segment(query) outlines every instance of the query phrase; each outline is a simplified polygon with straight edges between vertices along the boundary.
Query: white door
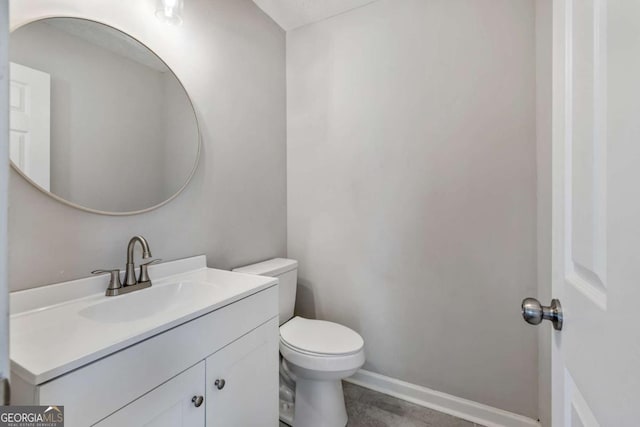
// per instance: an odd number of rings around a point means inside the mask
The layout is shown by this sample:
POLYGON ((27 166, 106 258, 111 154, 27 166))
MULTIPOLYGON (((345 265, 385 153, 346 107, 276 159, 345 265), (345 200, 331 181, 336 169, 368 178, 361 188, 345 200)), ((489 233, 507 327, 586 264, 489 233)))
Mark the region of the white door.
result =
POLYGON ((7 46, 8 36, 8 2, 0 2, 0 405, 8 404, 9 392, 5 389, 8 385, 7 380, 10 372, 9 353, 9 321, 8 298, 7 251, 8 179, 9 157, 8 142, 7 138, 9 118, 8 101, 8 83, 7 79, 8 63, 8 50, 7 46))
POLYGON ((279 370, 278 329, 278 319, 274 318, 206 359, 207 381, 206 423, 208 427, 272 427, 278 425, 279 412, 278 403, 279 370))
POLYGON ((202 361, 111 415, 94 426, 99 427, 205 427, 205 410, 204 406, 205 390, 204 384, 205 374, 205 362, 202 361))
POLYGON ((10 63, 10 157, 12 162, 35 183, 46 190, 50 190, 50 75, 46 73, 15 63, 10 63))
POLYGON ((636 304, 640 301, 640 0, 553 0, 553 203, 552 288, 554 297, 561 301, 564 311, 563 331, 554 331, 552 350, 552 413, 554 426, 581 426, 628 427, 640 425, 640 312, 636 304))

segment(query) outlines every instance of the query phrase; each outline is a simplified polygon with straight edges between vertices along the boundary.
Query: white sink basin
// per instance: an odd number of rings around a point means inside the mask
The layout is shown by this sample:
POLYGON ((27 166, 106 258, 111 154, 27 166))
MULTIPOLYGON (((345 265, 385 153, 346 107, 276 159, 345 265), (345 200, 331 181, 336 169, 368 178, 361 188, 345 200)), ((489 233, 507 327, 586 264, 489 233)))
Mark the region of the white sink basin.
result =
POLYGON ((162 332, 277 284, 277 279, 206 268, 205 256, 191 258, 150 266, 149 273, 153 281, 152 287, 117 296, 104 296, 108 281, 104 277, 93 277, 17 292, 11 294, 10 347, 12 370, 29 383, 37 385, 162 332))
POLYGON ((161 314, 164 312, 184 307, 197 300, 205 297, 211 292, 212 284, 189 281, 167 284, 160 286, 155 286, 116 297, 112 297, 81 309, 78 313, 85 318, 100 322, 113 323, 118 323, 134 321, 161 314))

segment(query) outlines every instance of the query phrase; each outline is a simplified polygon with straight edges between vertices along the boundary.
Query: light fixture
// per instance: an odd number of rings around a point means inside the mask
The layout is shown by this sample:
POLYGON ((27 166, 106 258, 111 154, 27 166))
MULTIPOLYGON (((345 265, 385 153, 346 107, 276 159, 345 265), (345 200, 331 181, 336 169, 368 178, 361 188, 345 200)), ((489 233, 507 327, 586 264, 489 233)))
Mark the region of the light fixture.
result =
POLYGON ((157 0, 156 12, 155 13, 156 17, 160 19, 165 22, 176 25, 180 25, 182 22, 182 13, 184 4, 184 0, 157 0))

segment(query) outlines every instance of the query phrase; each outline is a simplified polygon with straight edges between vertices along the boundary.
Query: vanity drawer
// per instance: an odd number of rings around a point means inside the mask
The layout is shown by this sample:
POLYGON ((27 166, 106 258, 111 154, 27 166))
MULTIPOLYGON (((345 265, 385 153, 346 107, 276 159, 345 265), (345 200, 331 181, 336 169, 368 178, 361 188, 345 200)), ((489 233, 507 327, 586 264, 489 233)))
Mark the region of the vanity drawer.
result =
POLYGON ((154 388, 204 359, 218 350, 278 315, 278 286, 274 286, 153 337, 37 387, 35 394, 36 404, 65 405, 65 420, 67 426, 87 426, 97 422, 154 388))

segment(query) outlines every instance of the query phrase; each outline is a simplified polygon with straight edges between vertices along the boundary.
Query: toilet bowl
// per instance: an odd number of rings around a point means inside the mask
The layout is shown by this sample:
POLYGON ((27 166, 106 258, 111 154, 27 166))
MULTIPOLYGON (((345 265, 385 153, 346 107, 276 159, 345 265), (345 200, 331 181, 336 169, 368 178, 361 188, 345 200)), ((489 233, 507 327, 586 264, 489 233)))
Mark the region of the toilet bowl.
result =
POLYGON ((293 315, 297 282, 297 261, 278 258, 235 269, 237 272, 275 277, 279 278, 280 333, 281 373, 280 396, 280 417, 282 421, 295 427, 344 427, 348 420, 342 387, 342 380, 354 374, 365 363, 364 340, 358 333, 342 325, 322 320, 308 319, 293 315))
POLYGON ((325 427, 343 427, 348 423, 342 387, 342 380, 354 374, 364 363, 364 341, 356 332, 344 326, 331 322, 295 317, 280 327, 280 351, 287 369, 295 382, 295 406, 292 426, 325 427))

